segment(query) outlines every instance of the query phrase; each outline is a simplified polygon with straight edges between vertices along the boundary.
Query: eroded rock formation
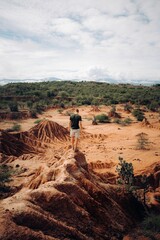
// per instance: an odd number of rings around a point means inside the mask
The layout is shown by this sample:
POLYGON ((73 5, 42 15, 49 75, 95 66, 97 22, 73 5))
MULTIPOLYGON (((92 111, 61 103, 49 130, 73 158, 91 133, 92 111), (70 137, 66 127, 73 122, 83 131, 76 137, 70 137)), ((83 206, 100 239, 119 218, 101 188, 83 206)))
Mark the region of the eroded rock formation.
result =
MULTIPOLYGON (((27 170, 19 175, 14 179, 14 183, 22 187, 12 196, 1 200, 0 211, 0 240, 59 240, 63 239, 68 240, 105 240, 116 239, 121 239, 122 235, 131 227, 133 226, 136 220, 141 218, 143 207, 132 197, 121 196, 107 183, 100 176, 96 175, 88 165, 84 154, 79 151, 75 153, 70 149, 65 149, 65 145, 68 139, 68 131, 64 128, 56 123, 49 121, 44 121, 27 132, 14 135, 9 135, 3 131, 2 136, 2 150, 6 163, 7 157, 12 164, 22 164, 27 170), (59 142, 56 149, 56 143, 59 142)), ((103 167, 101 163, 97 167, 103 167)))

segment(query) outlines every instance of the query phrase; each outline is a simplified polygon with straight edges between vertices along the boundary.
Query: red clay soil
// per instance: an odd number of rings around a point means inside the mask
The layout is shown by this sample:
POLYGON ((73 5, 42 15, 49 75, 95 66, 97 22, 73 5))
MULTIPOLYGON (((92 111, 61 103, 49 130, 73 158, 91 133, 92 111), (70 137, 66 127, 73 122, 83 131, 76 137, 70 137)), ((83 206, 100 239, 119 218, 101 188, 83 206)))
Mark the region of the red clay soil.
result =
POLYGON ((69 135, 69 133, 67 129, 55 122, 47 120, 45 120, 41 122, 34 127, 30 129, 29 133, 31 134, 41 141, 45 142, 49 142, 59 139, 57 140, 63 141, 68 139, 69 135))
POLYGON ((30 146, 29 146, 22 141, 18 139, 17 139, 16 135, 8 133, 4 131, 1 131, 0 140, 1 141, 0 148, 0 152, 3 154, 8 155, 19 156, 26 153, 36 153, 32 147, 30 146))
POLYGON ((62 126, 61 126, 55 122, 51 121, 47 121, 45 120, 38 124, 32 128, 27 132, 23 132, 15 134, 8 133, 4 131, 1 131, 1 135, 0 137, 1 139, 0 152, 6 155, 8 155, 19 156, 23 154, 30 153, 44 152, 44 148, 48 146, 44 143, 50 143, 57 140, 60 141, 64 141, 68 140, 69 134, 68 130, 62 126))
MULTIPOLYGON (((19 172, 18 175, 13 177, 12 186, 17 186, 18 191, 12 196, 6 198, 0 201, 0 240, 103 240, 119 240, 142 219, 144 212, 143 205, 134 197, 124 193, 123 195, 119 191, 119 186, 115 185, 115 181, 116 177, 115 172, 109 172, 111 168, 115 168, 116 160, 105 156, 106 162, 102 160, 103 153, 108 154, 110 149, 109 141, 112 141, 112 133, 105 134, 105 129, 103 126, 103 134, 85 132, 81 134, 83 138, 83 144, 80 142, 80 149, 82 149, 83 153, 79 151, 75 153, 71 150, 68 141, 69 137, 69 133, 67 129, 55 122, 45 120, 33 127, 28 131, 15 134, 11 134, 1 131, 1 154, 13 159, 9 163, 12 167, 19 165, 26 172, 19 172), (89 156, 92 160, 88 161, 89 156)), ((155 179, 159 179, 159 165, 150 163, 155 179)), ((111 146, 111 153, 114 154, 115 145, 111 146)), ((149 197, 155 201, 154 195, 149 197)), ((156 185, 159 186, 159 180, 156 185)))
POLYGON ((38 168, 34 175, 29 176, 25 187, 13 196, 5 199, 1 201, 1 228, 0 226, 1 234, 0 240, 7 240, 12 239, 23 240, 40 239, 45 240, 64 239, 73 240, 71 239, 88 240, 105 240, 117 239, 121 239, 124 233, 134 224, 136 220, 143 216, 141 212, 136 209, 143 209, 137 201, 119 195, 113 191, 112 187, 106 184, 89 169, 84 154, 80 152, 74 153, 69 149, 64 156, 59 160, 54 162, 52 167, 38 168), (131 208, 125 208, 125 204, 131 208))

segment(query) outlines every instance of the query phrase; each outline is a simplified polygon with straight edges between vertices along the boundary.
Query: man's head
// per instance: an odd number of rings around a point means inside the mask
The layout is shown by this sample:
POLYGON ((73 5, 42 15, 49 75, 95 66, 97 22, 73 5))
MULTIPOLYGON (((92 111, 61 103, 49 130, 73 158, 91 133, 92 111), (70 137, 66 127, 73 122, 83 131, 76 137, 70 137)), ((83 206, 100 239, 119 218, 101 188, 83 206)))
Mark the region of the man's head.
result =
POLYGON ((76 113, 78 114, 79 113, 79 109, 76 109, 76 113))

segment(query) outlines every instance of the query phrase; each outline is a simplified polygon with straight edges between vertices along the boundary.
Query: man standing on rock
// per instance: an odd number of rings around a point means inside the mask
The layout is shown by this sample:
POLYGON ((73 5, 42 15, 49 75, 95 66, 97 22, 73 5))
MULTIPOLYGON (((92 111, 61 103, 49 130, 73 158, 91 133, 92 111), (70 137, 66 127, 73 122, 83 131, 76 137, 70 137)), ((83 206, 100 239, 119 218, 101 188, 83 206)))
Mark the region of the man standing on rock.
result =
POLYGON ((80 136, 80 132, 82 129, 82 119, 80 115, 79 116, 79 111, 80 110, 76 109, 76 113, 70 116, 70 121, 69 125, 71 140, 72 147, 74 151, 77 151, 78 141, 80 136))

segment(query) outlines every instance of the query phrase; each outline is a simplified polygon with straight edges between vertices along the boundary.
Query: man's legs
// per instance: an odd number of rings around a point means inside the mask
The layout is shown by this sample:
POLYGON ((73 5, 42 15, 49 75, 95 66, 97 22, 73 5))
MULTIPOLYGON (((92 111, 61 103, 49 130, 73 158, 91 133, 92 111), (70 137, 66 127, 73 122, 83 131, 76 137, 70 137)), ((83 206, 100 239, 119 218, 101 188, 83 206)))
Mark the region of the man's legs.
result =
POLYGON ((71 143, 73 151, 74 150, 74 146, 75 138, 73 135, 71 138, 71 143))
POLYGON ((75 146, 74 151, 77 151, 78 145, 80 134, 80 129, 77 129, 76 133, 75 134, 75 146))
POLYGON ((77 150, 79 135, 79 129, 73 129, 75 130, 72 129, 70 134, 71 136, 71 142, 72 148, 75 152, 77 150))
POLYGON ((75 137, 75 146, 74 151, 78 150, 77 149, 78 143, 78 137, 75 137))

